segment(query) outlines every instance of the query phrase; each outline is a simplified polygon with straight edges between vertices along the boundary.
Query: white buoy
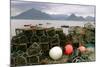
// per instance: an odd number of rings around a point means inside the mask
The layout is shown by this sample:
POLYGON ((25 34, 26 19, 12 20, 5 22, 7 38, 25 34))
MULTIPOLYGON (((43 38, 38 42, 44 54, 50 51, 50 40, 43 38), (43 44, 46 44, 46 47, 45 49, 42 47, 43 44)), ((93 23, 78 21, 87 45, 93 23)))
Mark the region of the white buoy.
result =
POLYGON ((54 60, 57 60, 61 58, 62 56, 62 52, 63 54, 61 47, 57 46, 56 46, 52 48, 51 48, 49 52, 49 56, 54 60))

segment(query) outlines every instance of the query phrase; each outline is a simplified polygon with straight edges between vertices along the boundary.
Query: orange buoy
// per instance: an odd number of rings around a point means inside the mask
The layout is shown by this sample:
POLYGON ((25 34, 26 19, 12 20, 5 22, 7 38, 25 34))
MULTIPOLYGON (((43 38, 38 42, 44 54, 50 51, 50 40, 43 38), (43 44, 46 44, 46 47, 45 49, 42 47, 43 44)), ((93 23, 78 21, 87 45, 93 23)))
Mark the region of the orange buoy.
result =
POLYGON ((80 47, 78 48, 80 52, 85 52, 86 50, 86 48, 85 47, 81 45, 82 46, 78 46, 80 47))
POLYGON ((72 54, 73 50, 73 46, 71 44, 67 44, 65 47, 65 50, 64 52, 67 56, 68 55, 72 54))

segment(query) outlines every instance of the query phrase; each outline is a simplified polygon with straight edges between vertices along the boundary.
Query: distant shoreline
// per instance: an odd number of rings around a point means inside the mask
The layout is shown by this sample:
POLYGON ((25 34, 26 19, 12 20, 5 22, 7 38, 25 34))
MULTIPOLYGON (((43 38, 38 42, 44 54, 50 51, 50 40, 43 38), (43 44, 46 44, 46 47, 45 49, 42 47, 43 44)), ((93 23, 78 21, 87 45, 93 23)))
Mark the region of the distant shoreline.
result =
MULTIPOLYGON (((53 20, 54 21, 81 21, 90 22, 94 22, 96 21, 92 21, 88 20, 90 21, 86 20, 58 20, 54 19, 54 20, 52 18, 51 22, 53 20)), ((51 20, 49 19, 10 19, 13 20, 51 20)))

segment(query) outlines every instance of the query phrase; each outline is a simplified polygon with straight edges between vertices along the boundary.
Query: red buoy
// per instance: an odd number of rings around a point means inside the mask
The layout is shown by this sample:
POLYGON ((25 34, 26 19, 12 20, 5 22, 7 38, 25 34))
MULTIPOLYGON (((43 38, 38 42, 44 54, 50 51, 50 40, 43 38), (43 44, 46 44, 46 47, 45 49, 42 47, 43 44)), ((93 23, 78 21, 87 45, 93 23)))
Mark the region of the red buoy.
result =
POLYGON ((67 44, 65 47, 65 50, 64 52, 67 56, 68 55, 72 54, 73 50, 73 46, 71 44, 67 44))

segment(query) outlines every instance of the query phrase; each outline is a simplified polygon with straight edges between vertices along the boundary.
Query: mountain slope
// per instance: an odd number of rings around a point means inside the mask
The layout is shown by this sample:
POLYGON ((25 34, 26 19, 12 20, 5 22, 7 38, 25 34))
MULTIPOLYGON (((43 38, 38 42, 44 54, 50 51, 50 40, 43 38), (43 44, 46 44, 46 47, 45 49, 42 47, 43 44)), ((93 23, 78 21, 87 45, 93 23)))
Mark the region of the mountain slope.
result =
POLYGON ((81 16, 76 16, 75 14, 71 14, 67 19, 67 20, 71 20, 78 21, 76 20, 80 21, 84 21, 86 19, 81 16))
POLYGON ((51 17, 47 14, 38 10, 37 10, 33 8, 29 10, 24 12, 19 15, 12 17, 10 18, 17 19, 50 19, 51 17))
POLYGON ((88 22, 88 20, 91 21, 95 21, 95 17, 88 16, 85 18, 88 22))

